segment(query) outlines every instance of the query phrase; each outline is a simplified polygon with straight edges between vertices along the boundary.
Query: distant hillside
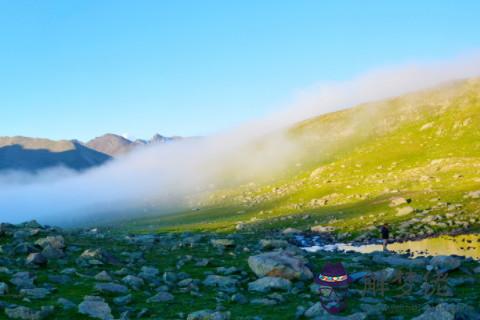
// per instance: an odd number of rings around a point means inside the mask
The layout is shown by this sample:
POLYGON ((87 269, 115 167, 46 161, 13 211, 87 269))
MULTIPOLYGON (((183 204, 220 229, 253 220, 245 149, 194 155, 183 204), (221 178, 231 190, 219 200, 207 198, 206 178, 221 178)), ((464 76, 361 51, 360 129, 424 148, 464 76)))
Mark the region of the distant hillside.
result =
POLYGON ((76 141, 70 141, 66 140, 56 141, 45 139, 22 137, 0 137, 0 171, 5 170, 18 170, 34 172, 46 168, 58 166, 62 166, 77 170, 82 170, 103 164, 111 158, 111 157, 103 153, 98 152, 87 147, 76 141))
POLYGON ((181 137, 167 137, 157 134, 153 136, 150 140, 139 140, 132 141, 121 136, 114 134, 106 134, 99 137, 93 139, 86 143, 88 147, 102 153, 112 156, 112 157, 127 153, 133 149, 139 146, 152 144, 159 143, 166 143, 177 140, 182 139, 181 137))
POLYGON ((275 228, 283 225, 302 229, 317 223, 331 226, 348 235, 360 233, 363 237, 374 231, 376 226, 385 220, 395 226, 394 236, 399 238, 431 235, 440 232, 480 229, 480 132, 480 79, 470 79, 382 101, 367 103, 348 109, 319 116, 299 123, 288 130, 291 142, 298 146, 287 168, 266 182, 253 179, 240 186, 234 186, 217 191, 204 197, 191 199, 191 207, 197 210, 146 220, 146 225, 170 225, 187 230, 211 228, 226 229, 244 226, 275 228), (294 220, 290 219, 303 216, 309 218, 294 220))

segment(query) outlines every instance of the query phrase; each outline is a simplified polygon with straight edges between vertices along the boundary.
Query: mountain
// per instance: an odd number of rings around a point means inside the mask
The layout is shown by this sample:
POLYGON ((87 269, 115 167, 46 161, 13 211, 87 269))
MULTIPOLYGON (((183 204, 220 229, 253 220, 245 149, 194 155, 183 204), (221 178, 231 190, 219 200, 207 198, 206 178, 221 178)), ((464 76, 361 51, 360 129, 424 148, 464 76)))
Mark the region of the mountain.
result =
POLYGON ((86 143, 88 147, 113 157, 130 152, 133 149, 139 146, 160 143, 167 143, 178 140, 183 139, 180 137, 167 137, 157 134, 156 134, 149 140, 143 140, 139 139, 132 141, 121 136, 114 134, 106 134, 99 137, 94 138, 86 143))
POLYGON ((45 139, 40 139, 17 136, 15 137, 0 137, 0 171, 5 170, 20 170, 33 172, 50 167, 63 166, 77 170, 82 170, 103 164, 111 158, 111 157, 103 153, 98 152, 87 147, 77 141, 62 140, 56 141, 45 139))
POLYGON ((480 230, 480 201, 480 90, 480 79, 469 79, 381 101, 366 103, 348 109, 326 114, 299 123, 286 130, 289 138, 297 147, 295 154, 289 161, 286 169, 273 176, 267 181, 252 179, 240 185, 233 185, 191 200, 191 207, 197 209, 147 219, 143 222, 135 221, 138 226, 157 225, 156 229, 195 230, 228 230, 236 227, 258 229, 275 229, 289 227, 305 230, 316 224, 332 227, 347 238, 372 236, 379 223, 390 222, 394 237, 400 239, 429 236, 440 233, 480 230))

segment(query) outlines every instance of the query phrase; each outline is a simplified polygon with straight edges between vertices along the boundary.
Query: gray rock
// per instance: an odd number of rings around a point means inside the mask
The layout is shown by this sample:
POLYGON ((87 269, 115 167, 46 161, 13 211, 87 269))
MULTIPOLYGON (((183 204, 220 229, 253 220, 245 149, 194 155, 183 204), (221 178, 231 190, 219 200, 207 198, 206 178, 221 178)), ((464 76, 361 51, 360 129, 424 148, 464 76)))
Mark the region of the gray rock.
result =
POLYGON ((130 304, 132 300, 132 296, 133 295, 129 294, 128 295, 117 297, 114 298, 113 301, 115 304, 123 306, 124 305, 130 304))
POLYGON ((41 246, 39 247, 45 248, 48 246, 61 250, 65 248, 65 241, 63 236, 59 235, 55 236, 46 236, 48 237, 38 239, 35 243, 35 244, 41 246))
POLYGON ((174 300, 174 296, 168 292, 160 292, 155 295, 147 299, 147 303, 160 303, 169 302, 174 300))
POLYGON ((110 307, 103 298, 96 296, 85 296, 83 301, 79 304, 78 308, 78 312, 89 316, 95 318, 105 320, 113 320, 113 316, 112 316, 110 307))
POLYGON ((397 211, 396 216, 399 217, 405 216, 410 214, 414 212, 415 210, 414 208, 410 206, 405 206, 407 207, 397 208, 397 211))
POLYGON ((42 251, 41 253, 45 258, 50 259, 59 259, 64 257, 65 256, 64 252, 60 249, 54 247, 50 245, 47 245, 42 251))
POLYGON ((148 281, 155 281, 158 277, 159 273, 160 273, 158 269, 154 267, 147 266, 143 266, 141 269, 141 272, 137 275, 140 277, 148 281))
POLYGON ((20 292, 21 295, 33 299, 43 299, 50 294, 50 290, 43 288, 32 288, 30 289, 21 289, 20 292))
POLYGON ((177 276, 174 272, 170 272, 168 271, 163 274, 163 279, 165 283, 170 284, 175 283, 177 280, 177 276))
POLYGON ((19 289, 27 288, 34 288, 34 281, 36 277, 34 275, 29 272, 17 272, 16 275, 15 273, 9 281, 19 289))
POLYGON ((458 259, 450 256, 436 256, 431 259, 429 264, 433 267, 433 269, 443 273, 451 271, 456 269, 460 267, 462 262, 458 259))
POLYGON ((123 285, 111 282, 107 283, 97 283, 95 286, 95 290, 105 293, 114 293, 125 294, 129 291, 127 287, 123 285))
POLYGON ((48 259, 40 253, 30 253, 27 257, 25 261, 25 262, 27 265, 38 266, 43 266, 47 265, 48 259))
POLYGON ((248 259, 248 263, 253 272, 260 277, 267 276, 280 277, 291 280, 294 279, 307 280, 313 278, 313 274, 306 265, 306 260, 302 257, 294 255, 286 251, 274 251, 264 253, 254 256, 250 256, 248 259))
POLYGON ((291 287, 291 282, 287 279, 276 277, 272 277, 268 276, 259 279, 255 281, 248 284, 248 290, 250 291, 265 292, 263 293, 268 292, 273 289, 284 290, 288 291, 291 287))
POLYGON ((105 270, 100 272, 94 276, 94 279, 98 281, 105 281, 107 282, 112 281, 112 278, 105 270))
POLYGON ((252 299, 250 302, 250 304, 259 305, 271 306, 279 304, 278 303, 278 301, 273 299, 263 298, 255 298, 257 299, 252 299))
POLYGON ((122 280, 122 282, 128 285, 134 289, 139 291, 144 284, 144 280, 142 278, 131 275, 126 275, 122 280))
POLYGON ((212 239, 210 242, 214 247, 226 249, 227 248, 232 248, 236 245, 235 244, 234 240, 230 239, 212 239))
POLYGON ((228 312, 223 312, 207 310, 201 310, 188 314, 187 319, 188 320, 229 320, 230 318, 230 313, 228 312))
POLYGON ((21 306, 10 308, 5 308, 5 313, 9 319, 35 320, 41 320, 46 318, 53 313, 54 309, 52 306, 44 306, 39 310, 35 310, 27 307, 21 306))
POLYGON ((289 244, 286 240, 270 239, 261 239, 259 243, 260 246, 262 250, 267 250, 273 249, 286 248, 289 244))
POLYGON ((217 287, 221 289, 235 289, 236 285, 238 284, 238 280, 228 276, 210 275, 202 282, 206 286, 212 286, 217 287))

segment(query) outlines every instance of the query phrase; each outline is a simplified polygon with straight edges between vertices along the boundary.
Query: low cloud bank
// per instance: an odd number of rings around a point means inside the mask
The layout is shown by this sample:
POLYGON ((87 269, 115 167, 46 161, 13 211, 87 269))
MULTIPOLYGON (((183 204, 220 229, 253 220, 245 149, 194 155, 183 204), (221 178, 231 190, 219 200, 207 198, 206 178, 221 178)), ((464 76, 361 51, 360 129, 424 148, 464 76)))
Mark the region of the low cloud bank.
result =
POLYGON ((0 175, 0 221, 17 222, 33 219, 46 223, 69 225, 73 223, 92 222, 92 219, 116 217, 121 213, 130 215, 143 214, 150 209, 160 213, 188 207, 185 197, 208 191, 228 183, 240 183, 263 177, 273 176, 290 165, 299 147, 284 134, 284 129, 299 121, 321 114, 350 107, 360 103, 379 100, 439 85, 446 82, 480 75, 480 55, 476 54, 449 61, 424 64, 412 64, 369 72, 350 81, 318 84, 299 92, 292 103, 288 104, 280 111, 266 118, 253 121, 221 134, 201 139, 146 147, 119 158, 105 165, 79 174, 63 168, 50 169, 35 175, 15 172, 8 172, 0 175))

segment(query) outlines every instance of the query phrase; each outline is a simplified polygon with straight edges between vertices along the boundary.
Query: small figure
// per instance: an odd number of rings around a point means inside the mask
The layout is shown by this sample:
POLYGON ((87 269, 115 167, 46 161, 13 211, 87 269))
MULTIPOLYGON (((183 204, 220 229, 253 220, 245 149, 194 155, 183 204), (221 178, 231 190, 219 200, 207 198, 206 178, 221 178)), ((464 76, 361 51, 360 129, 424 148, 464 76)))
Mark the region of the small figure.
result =
POLYGON ((380 229, 381 234, 382 238, 383 246, 383 251, 387 251, 387 248, 389 236, 389 227, 388 223, 384 223, 384 224, 380 229))

